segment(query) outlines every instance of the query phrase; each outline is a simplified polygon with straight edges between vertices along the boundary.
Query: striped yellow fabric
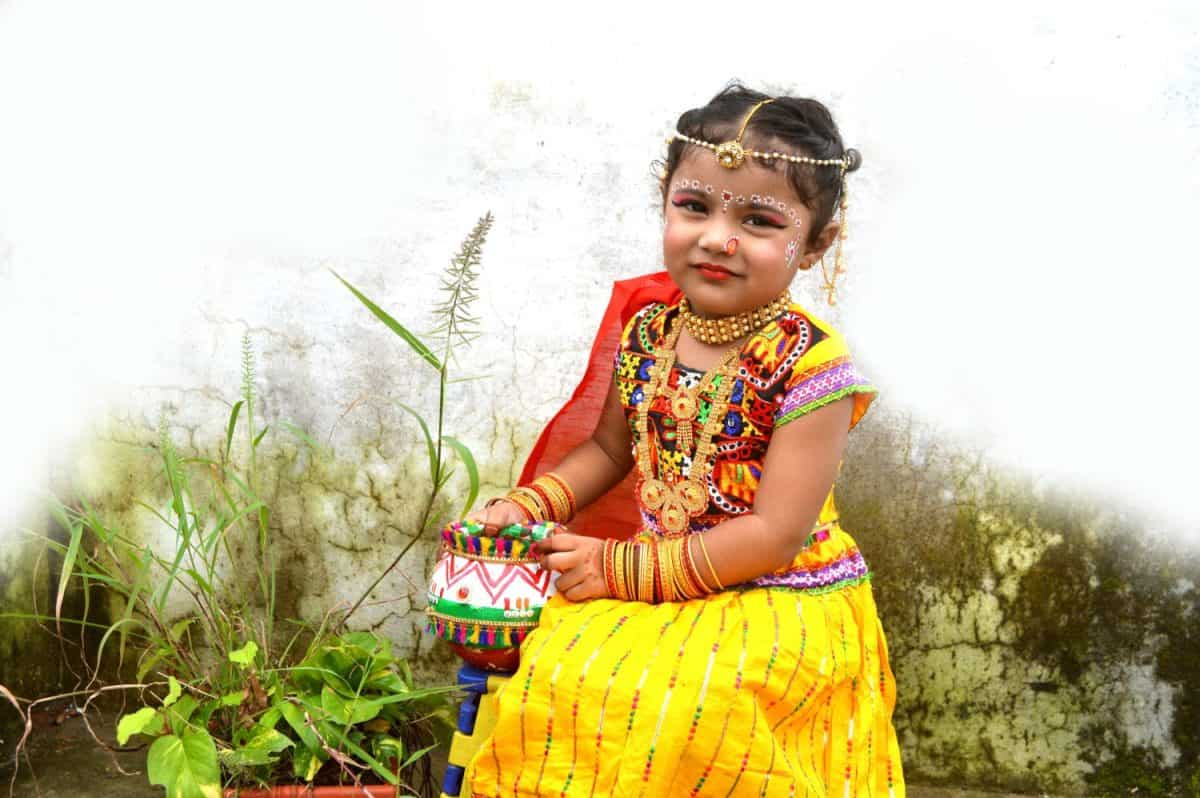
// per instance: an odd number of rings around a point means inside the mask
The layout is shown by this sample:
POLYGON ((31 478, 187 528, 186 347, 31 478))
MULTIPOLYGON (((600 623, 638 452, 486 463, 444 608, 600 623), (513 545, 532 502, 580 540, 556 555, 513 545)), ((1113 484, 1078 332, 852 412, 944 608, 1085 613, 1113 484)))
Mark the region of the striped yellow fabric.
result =
MULTIPOLYGON (((574 604, 556 595, 543 610, 540 625, 523 643, 520 671, 499 691, 497 725, 467 768, 464 793, 485 796, 904 796, 896 737, 890 721, 896 690, 868 579, 856 578, 812 590, 764 588, 728 591, 683 603, 648 604, 604 599, 574 604)), ((835 525, 828 537, 812 544, 803 554, 812 568, 858 554, 852 539, 835 525)))

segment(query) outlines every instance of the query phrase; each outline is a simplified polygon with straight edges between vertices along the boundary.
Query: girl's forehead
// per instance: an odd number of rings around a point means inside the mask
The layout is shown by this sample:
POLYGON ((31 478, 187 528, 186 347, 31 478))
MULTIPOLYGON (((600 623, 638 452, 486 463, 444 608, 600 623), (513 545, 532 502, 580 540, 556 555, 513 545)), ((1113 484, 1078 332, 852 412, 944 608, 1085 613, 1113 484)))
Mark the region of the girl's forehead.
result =
POLYGON ((680 159, 672 183, 673 187, 680 179, 697 180, 703 185, 710 185, 717 190, 728 190, 741 195, 769 195, 786 202, 799 204, 799 199, 789 181, 784 168, 772 169, 761 164, 749 156, 740 168, 732 169, 721 166, 712 152, 706 149, 690 148, 680 159))

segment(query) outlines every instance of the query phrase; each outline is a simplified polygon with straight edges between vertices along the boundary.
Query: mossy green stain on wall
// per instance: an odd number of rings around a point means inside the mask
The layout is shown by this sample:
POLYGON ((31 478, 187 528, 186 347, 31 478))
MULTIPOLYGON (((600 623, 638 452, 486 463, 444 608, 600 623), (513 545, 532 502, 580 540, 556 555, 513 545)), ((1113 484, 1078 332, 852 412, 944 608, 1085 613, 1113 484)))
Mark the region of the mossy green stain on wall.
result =
POLYGON ((837 493, 845 527, 858 539, 875 573, 873 582, 899 684, 896 718, 909 774, 922 780, 1008 789, 1092 792, 1125 772, 1131 787, 1141 783, 1129 765, 1132 761, 1173 790, 1182 790, 1197 769, 1200 673, 1197 665, 1200 555, 1102 500, 1050 490, 1041 483, 989 465, 983 457, 902 421, 870 417, 852 436, 837 493))

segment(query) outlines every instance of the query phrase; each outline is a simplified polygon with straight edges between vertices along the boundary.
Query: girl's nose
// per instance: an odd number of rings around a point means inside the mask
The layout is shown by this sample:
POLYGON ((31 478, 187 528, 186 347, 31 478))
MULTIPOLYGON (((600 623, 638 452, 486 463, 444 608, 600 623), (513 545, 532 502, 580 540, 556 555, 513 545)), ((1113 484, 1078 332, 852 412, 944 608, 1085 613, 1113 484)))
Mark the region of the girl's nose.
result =
POLYGON ((732 254, 727 252, 728 243, 731 237, 736 235, 736 228, 721 218, 712 219, 705 228, 699 240, 700 247, 708 252, 716 254, 732 254))

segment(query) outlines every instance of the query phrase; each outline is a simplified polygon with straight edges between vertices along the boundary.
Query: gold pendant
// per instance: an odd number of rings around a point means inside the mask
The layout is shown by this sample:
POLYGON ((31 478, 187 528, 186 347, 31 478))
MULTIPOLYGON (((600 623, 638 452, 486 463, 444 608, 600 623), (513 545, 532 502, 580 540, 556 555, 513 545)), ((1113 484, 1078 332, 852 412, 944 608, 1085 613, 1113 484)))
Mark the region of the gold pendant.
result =
POLYGON ((702 486, 690 480, 686 480, 675 484, 669 484, 659 479, 645 479, 639 487, 639 494, 643 504, 648 510, 655 511, 664 530, 674 534, 684 531, 687 527, 690 517, 702 511, 707 506, 707 493, 702 486))
POLYGON ((671 400, 670 406, 672 414, 678 421, 690 421, 698 415, 699 407, 697 397, 681 385, 671 400))
POLYGON ((680 385, 670 401, 670 410, 677 423, 677 450, 684 452, 690 451, 693 446, 693 421, 699 413, 699 403, 696 394, 680 385))

